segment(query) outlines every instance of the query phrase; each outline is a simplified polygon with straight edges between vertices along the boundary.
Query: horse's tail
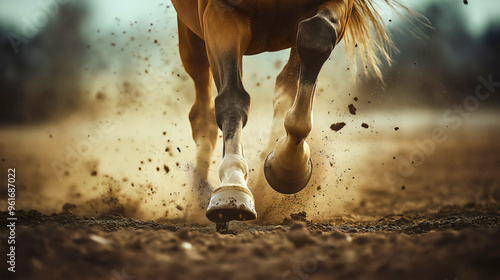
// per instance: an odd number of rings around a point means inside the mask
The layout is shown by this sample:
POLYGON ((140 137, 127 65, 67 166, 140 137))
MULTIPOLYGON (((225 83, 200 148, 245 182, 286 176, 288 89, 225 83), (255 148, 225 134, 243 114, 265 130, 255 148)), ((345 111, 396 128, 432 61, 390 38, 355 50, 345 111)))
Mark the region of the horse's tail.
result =
POLYGON ((346 27, 345 42, 347 56, 354 60, 354 65, 356 65, 356 48, 360 54, 363 70, 367 75, 370 70, 378 77, 382 79, 382 74, 379 68, 384 60, 390 65, 391 63, 391 52, 396 49, 386 25, 376 8, 379 3, 387 5, 401 17, 412 23, 425 21, 424 17, 412 11, 397 0, 382 0, 378 1, 368 0, 353 0, 352 10, 346 27))

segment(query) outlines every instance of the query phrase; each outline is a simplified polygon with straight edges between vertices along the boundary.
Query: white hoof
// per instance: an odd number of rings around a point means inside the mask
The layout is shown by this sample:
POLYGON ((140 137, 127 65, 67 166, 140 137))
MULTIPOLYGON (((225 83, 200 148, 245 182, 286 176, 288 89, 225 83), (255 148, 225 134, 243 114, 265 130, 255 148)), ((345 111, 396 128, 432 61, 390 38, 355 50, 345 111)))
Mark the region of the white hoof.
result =
POLYGON ((243 221, 254 220, 257 216, 253 196, 250 191, 246 188, 238 186, 225 186, 217 189, 212 194, 206 214, 207 218, 213 222, 218 223, 225 223, 234 220, 243 221))

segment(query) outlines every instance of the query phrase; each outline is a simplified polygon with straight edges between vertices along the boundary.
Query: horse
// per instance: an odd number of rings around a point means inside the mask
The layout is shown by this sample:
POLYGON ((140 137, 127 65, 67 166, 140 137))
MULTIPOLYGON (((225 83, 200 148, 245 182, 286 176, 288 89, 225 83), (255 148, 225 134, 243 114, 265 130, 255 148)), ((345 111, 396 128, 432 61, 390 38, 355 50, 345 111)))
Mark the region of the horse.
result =
MULTIPOLYGON (((264 174, 269 185, 279 193, 292 194, 300 191, 307 185, 312 173, 310 150, 306 140, 313 127, 313 105, 317 79, 323 65, 329 57, 337 44, 344 39, 347 52, 356 66, 356 50, 360 53, 364 71, 371 69, 375 75, 381 77, 379 67, 382 60, 390 61, 390 52, 393 45, 390 35, 378 11, 377 1, 367 0, 172 0, 177 16, 180 55, 183 66, 194 82, 196 98, 189 113, 192 135, 197 147, 196 169, 199 176, 206 179, 219 128, 223 135, 223 157, 218 170, 221 184, 213 190, 205 215, 210 221, 220 224, 234 220, 247 221, 256 219, 255 203, 253 195, 247 185, 249 168, 244 156, 242 144, 242 129, 246 126, 250 104, 250 96, 243 86, 242 77, 242 56, 290 49, 289 60, 277 77, 273 100, 274 112, 268 155, 264 164, 264 174), (218 93, 214 100, 212 95, 212 80, 215 84, 218 93)), ((408 8, 396 0, 380 0, 379 2, 397 11, 408 8)))

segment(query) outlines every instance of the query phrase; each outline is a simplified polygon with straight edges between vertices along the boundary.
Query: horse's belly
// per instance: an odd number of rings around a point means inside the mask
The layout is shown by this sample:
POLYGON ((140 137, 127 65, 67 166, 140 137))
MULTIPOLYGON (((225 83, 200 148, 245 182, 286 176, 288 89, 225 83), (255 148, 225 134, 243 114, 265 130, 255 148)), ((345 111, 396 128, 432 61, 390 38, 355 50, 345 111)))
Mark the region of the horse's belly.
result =
POLYGON ((314 16, 317 12, 320 4, 327 0, 298 0, 292 3, 286 2, 291 0, 259 0, 260 5, 255 6, 256 10, 252 13, 250 18, 252 37, 252 41, 246 53, 247 55, 283 50, 295 46, 298 26, 301 21, 310 17, 314 16))

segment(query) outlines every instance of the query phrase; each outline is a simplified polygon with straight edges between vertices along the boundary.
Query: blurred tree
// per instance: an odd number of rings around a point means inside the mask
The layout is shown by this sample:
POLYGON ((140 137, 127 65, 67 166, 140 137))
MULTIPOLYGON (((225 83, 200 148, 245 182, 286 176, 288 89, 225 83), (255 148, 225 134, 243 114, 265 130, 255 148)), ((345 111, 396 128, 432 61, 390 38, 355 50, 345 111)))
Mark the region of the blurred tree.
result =
POLYGON ((49 22, 45 28, 25 43, 19 45, 19 50, 16 54, 5 28, 0 28, 2 39, 0 47, 0 122, 35 122, 42 121, 52 118, 79 108, 83 101, 82 96, 80 69, 81 62, 85 60, 84 44, 80 30, 80 25, 86 13, 85 7, 79 2, 60 6, 57 15, 49 22))
MULTIPOLYGON (((491 26, 485 34, 470 34, 466 25, 465 17, 478 15, 468 15, 456 6, 441 2, 433 2, 423 13, 430 21, 435 29, 426 28, 422 30, 425 36, 416 37, 403 30, 392 30, 394 40, 399 52, 393 56, 394 61, 391 67, 386 66, 382 69, 385 79, 386 87, 382 86, 380 82, 373 78, 360 79, 358 85, 361 92, 370 93, 383 102, 395 102, 401 106, 448 106, 457 102, 461 103, 466 96, 473 94, 478 82, 477 77, 481 75, 486 76, 492 73, 494 77, 499 77, 499 71, 500 57, 498 53, 499 48, 500 30, 497 26, 491 26)), ((494 98, 487 103, 500 105, 500 98, 494 98)))

